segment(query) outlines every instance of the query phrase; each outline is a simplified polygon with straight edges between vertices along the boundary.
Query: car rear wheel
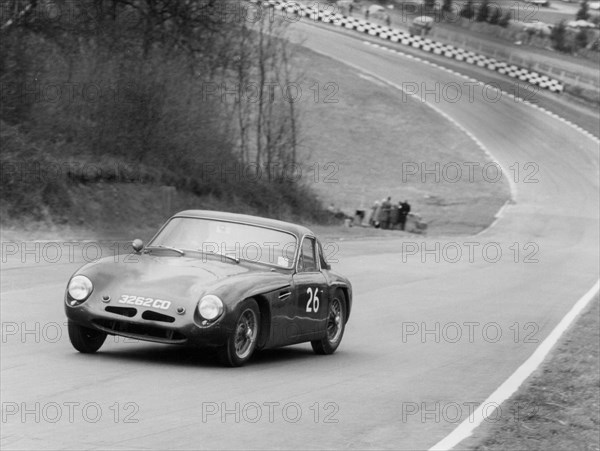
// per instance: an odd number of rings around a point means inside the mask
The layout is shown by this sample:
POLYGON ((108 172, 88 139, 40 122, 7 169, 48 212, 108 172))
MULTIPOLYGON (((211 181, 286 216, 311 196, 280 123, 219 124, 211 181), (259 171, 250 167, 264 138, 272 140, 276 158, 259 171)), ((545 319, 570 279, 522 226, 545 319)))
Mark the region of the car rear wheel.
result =
POLYGON ((232 334, 228 337, 227 342, 220 354, 221 361, 225 364, 232 367, 237 367, 246 363, 251 357, 256 347, 257 341, 259 334, 260 315, 257 303, 252 299, 247 299, 241 304, 240 313, 236 321, 235 328, 232 334))
POLYGON ((311 346, 316 354, 326 355, 334 353, 341 342, 345 328, 345 310, 346 306, 344 293, 340 290, 336 290, 334 295, 329 304, 329 308, 327 320, 327 329, 325 337, 319 340, 311 341, 311 346))
POLYGON ((85 353, 94 353, 101 347, 108 335, 104 332, 88 328, 70 321, 68 323, 68 332, 70 340, 74 348, 80 352, 85 353))

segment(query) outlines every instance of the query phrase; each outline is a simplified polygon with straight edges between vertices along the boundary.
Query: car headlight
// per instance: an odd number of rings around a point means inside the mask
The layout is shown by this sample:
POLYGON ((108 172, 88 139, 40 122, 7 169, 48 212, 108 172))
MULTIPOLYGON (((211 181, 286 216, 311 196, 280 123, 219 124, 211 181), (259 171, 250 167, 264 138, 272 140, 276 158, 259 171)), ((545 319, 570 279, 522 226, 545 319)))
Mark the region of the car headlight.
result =
POLYGON ((68 292, 71 298, 77 301, 82 302, 87 299, 93 290, 93 286, 91 281, 85 276, 81 275, 77 275, 72 278, 69 283, 68 288, 68 292))
POLYGON ((200 301, 198 305, 198 312, 204 319, 209 320, 214 320, 222 314, 223 310, 223 303, 220 298, 214 295, 208 295, 203 297, 200 301))

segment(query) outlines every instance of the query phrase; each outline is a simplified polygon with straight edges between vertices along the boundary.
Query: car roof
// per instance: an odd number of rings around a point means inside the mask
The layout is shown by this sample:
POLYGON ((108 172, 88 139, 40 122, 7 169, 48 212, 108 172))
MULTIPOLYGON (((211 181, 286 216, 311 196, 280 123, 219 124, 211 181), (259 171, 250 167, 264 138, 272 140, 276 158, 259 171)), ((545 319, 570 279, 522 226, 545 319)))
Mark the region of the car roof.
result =
POLYGON ((304 235, 315 235, 310 229, 300 225, 288 222, 272 219, 249 215, 209 210, 186 210, 175 214, 173 217, 187 217, 211 219, 248 224, 268 228, 282 230, 293 234, 300 238, 304 235))

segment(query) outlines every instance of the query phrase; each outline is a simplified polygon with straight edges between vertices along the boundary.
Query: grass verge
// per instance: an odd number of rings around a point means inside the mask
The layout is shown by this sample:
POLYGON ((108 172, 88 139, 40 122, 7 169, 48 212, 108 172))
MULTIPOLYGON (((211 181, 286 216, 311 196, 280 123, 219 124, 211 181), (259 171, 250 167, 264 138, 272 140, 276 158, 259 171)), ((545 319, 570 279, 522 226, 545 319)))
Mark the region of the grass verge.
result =
POLYGON ((456 449, 493 450, 581 450, 590 451, 600 449, 600 321, 599 300, 598 295, 580 318, 566 333, 546 361, 537 371, 506 404, 511 405, 527 406, 527 414, 516 417, 508 415, 503 416, 493 423, 485 423, 475 431, 474 435, 460 444, 456 449))

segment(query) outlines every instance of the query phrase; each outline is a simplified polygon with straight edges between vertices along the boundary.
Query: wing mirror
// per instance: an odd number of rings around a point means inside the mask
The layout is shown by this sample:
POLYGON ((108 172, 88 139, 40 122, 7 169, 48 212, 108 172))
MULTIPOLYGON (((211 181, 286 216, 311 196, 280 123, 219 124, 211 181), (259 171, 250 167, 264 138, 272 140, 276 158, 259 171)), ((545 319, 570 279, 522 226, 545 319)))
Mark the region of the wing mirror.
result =
POLYGON ((144 245, 143 241, 140 239, 136 239, 132 241, 132 246, 135 252, 138 253, 143 249, 144 245))

